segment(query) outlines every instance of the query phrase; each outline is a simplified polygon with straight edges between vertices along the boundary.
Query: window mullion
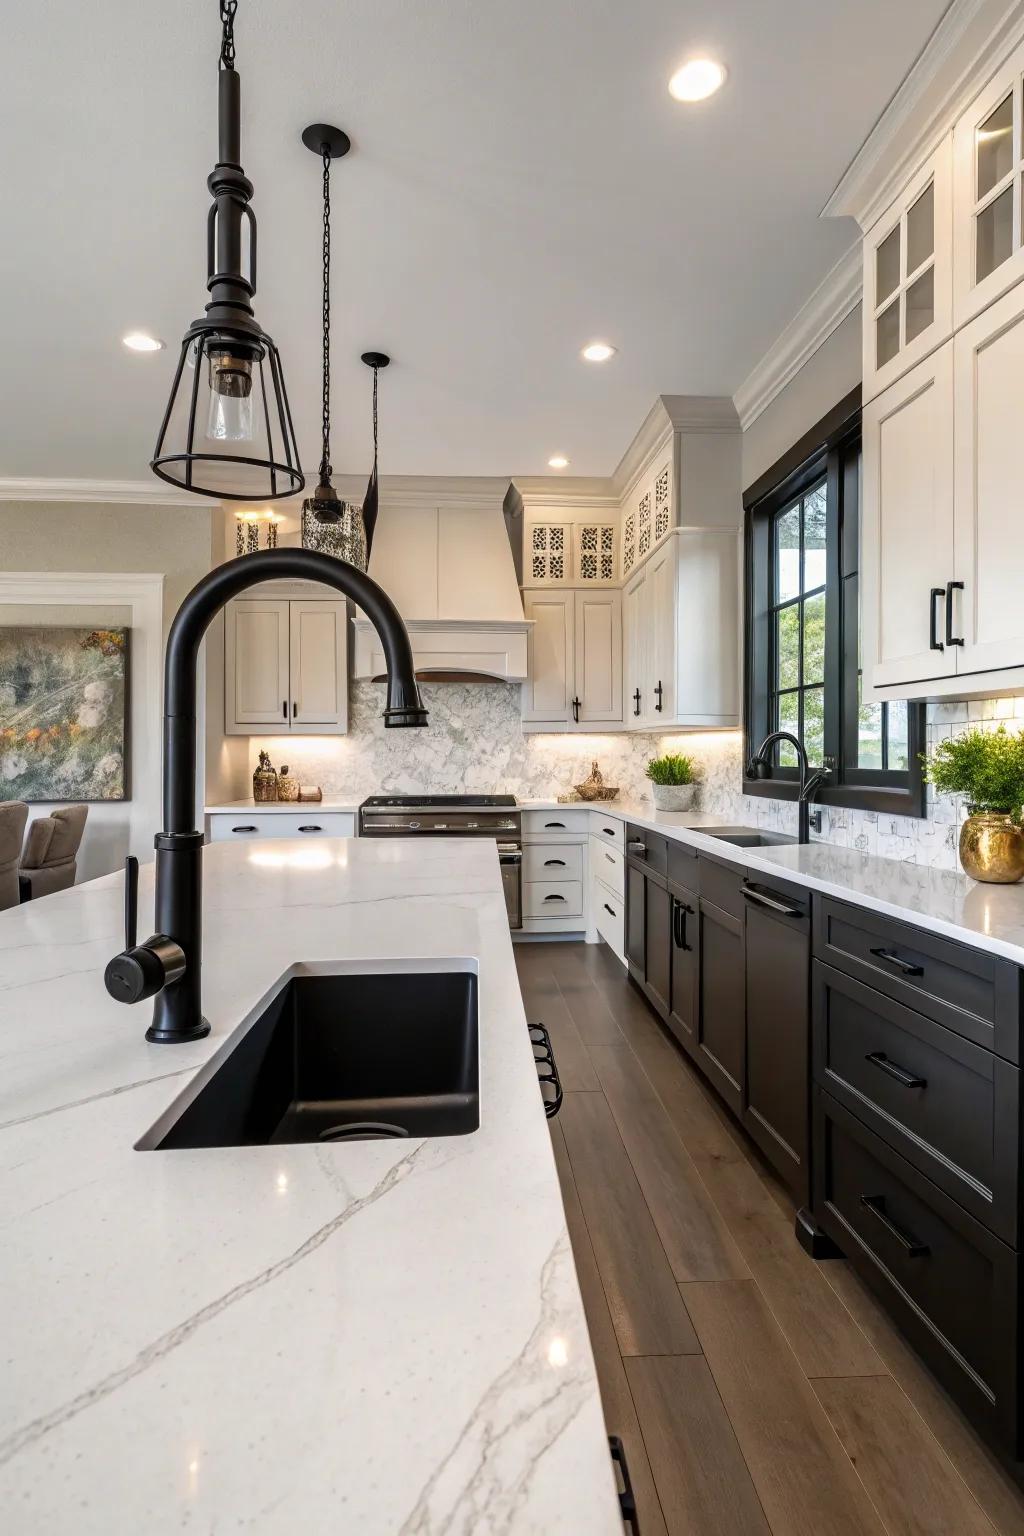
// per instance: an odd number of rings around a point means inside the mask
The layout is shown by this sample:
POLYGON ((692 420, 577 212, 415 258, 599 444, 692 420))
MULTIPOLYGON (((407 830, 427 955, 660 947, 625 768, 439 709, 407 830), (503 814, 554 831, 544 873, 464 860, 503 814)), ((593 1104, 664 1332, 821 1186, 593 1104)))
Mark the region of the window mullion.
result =
POLYGON ((836 447, 828 453, 826 477, 826 569, 823 751, 826 765, 833 768, 832 783, 841 782, 843 769, 842 735, 843 713, 843 675, 846 647, 843 622, 841 546, 841 453, 836 447))

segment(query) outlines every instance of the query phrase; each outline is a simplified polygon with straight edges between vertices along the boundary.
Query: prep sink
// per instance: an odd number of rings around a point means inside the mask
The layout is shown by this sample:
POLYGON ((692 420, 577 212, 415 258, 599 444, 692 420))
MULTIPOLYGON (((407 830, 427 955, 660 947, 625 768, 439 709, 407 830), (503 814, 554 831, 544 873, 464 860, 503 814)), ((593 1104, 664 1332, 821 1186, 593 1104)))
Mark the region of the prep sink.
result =
POLYGON ((141 1150, 341 1141, 468 1134, 479 1127, 477 976, 470 971, 452 970, 292 975, 270 1002, 232 1037, 136 1145, 141 1150))
POLYGON ((756 828, 734 827, 727 826, 719 828, 698 828, 702 834, 728 842, 740 847, 765 847, 791 845, 795 843, 796 839, 788 835, 763 831, 756 828))

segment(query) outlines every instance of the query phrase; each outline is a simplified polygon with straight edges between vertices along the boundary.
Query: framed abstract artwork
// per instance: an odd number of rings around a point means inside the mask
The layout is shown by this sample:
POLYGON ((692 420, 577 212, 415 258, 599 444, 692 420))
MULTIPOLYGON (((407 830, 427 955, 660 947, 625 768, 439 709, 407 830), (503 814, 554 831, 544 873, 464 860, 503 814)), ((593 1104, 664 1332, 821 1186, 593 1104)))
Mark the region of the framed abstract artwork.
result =
POLYGON ((129 630, 20 625, 0 628, 0 799, 38 803, 121 801, 130 797, 128 712, 129 690, 129 630))

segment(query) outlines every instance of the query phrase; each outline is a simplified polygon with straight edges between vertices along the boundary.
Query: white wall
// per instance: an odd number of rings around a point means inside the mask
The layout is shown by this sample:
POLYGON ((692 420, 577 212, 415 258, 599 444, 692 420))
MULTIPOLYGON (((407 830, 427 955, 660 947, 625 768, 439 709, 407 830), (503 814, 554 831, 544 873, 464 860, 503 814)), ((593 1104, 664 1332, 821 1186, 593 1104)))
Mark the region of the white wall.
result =
POLYGON ((749 426, 742 436, 742 484, 748 488, 859 383, 862 377, 861 308, 859 304, 838 326, 784 389, 749 426))

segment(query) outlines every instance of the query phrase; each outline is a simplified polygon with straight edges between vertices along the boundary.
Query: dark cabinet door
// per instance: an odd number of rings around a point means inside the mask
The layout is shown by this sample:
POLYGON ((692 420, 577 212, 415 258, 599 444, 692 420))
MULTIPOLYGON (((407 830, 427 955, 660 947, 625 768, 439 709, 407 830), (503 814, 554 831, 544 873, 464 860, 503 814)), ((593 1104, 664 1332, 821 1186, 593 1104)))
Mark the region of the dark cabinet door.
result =
POLYGON ((646 993, 652 1005, 663 1019, 669 1018, 672 953, 672 898, 666 888, 648 878, 646 886, 646 932, 645 937, 646 993))
POLYGON ((645 978, 645 928, 646 924, 645 907, 646 877, 643 870, 628 862, 626 870, 625 950, 630 973, 642 986, 645 978))
POLYGON ((746 1082, 743 1117, 747 1129, 802 1205, 809 1201, 810 1041, 810 918, 806 894, 789 887, 756 883, 753 874, 745 886, 746 1052, 746 1082))
POLYGON ((682 888, 676 888, 671 891, 671 917, 672 939, 668 1024, 679 1041, 690 1054, 697 1053, 698 974, 698 897, 682 888))
POLYGON ((744 927, 742 918, 734 916, 702 898, 700 902, 699 1007, 699 1059, 703 1070, 736 1114, 742 1114, 745 1043, 744 927))

